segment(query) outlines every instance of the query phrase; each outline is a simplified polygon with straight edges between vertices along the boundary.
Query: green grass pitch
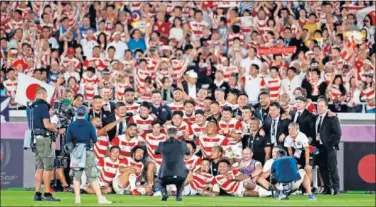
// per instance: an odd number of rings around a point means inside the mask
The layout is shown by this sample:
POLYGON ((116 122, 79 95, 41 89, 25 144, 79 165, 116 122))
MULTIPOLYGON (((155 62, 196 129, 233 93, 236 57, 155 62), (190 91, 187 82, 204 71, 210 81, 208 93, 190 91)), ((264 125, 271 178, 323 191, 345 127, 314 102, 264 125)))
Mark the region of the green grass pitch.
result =
MULTIPOLYGON (((170 197, 167 202, 161 202, 160 197, 138 196, 114 195, 106 195, 107 199, 115 202, 106 206, 375 206, 376 201, 374 194, 341 194, 338 196, 327 196, 321 195, 317 196, 318 201, 308 201, 308 196, 290 196, 290 199, 286 201, 279 201, 272 198, 239 198, 227 196, 215 197, 184 196, 182 202, 176 202, 174 197, 170 197)), ((75 196, 71 193, 55 193, 54 196, 60 198, 62 202, 32 202, 33 192, 27 191, 6 191, 1 191, 1 206, 80 206, 74 204, 75 196)), ((82 195, 81 200, 81 206, 98 206, 96 196, 94 195, 82 195)))

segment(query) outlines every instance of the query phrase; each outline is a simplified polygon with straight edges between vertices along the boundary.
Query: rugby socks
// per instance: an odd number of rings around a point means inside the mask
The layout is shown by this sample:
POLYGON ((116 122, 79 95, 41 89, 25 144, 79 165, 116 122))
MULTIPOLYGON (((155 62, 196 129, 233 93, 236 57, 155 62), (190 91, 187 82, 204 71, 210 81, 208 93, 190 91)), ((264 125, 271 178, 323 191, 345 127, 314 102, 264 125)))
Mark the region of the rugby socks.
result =
POLYGON ((316 188, 317 190, 318 186, 318 173, 317 166, 315 166, 314 168, 313 166, 312 173, 312 180, 313 188, 316 188))
POLYGON ((135 174, 130 174, 129 176, 129 180, 130 190, 132 191, 136 189, 136 182, 137 178, 135 174))
POLYGON ((259 194, 259 197, 267 197, 272 195, 272 192, 271 191, 267 191, 267 190, 260 186, 258 186, 255 188, 255 192, 256 190, 259 194))

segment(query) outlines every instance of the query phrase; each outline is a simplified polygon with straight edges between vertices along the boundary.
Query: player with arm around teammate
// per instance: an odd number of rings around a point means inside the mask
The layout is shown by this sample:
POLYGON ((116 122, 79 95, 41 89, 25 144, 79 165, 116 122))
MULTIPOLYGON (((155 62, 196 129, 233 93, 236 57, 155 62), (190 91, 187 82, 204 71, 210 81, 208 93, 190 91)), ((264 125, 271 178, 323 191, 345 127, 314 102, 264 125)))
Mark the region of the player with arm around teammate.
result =
POLYGON ((266 190, 259 186, 255 183, 247 176, 243 174, 236 169, 230 169, 230 163, 227 159, 222 159, 219 163, 218 170, 220 174, 214 177, 213 184, 213 192, 218 196, 220 192, 220 189, 224 190, 227 194, 232 195, 238 197, 263 197, 270 196, 271 192, 266 190))

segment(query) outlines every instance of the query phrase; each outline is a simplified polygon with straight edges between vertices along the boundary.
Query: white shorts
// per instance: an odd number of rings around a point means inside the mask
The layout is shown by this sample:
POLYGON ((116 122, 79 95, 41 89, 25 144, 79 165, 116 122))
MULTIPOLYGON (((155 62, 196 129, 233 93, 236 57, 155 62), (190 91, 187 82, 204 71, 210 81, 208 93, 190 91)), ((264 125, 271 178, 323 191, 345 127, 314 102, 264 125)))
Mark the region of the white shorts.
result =
POLYGON ((189 195, 193 196, 196 196, 198 192, 196 190, 192 189, 192 188, 189 184, 185 186, 183 192, 181 193, 185 196, 191 196, 189 195))
POLYGON ((246 179, 242 181, 240 181, 239 186, 237 190, 233 195, 234 196, 239 197, 243 197, 243 195, 246 190, 244 186, 244 182, 249 180, 250 179, 246 179))
POLYGON ((119 185, 119 181, 118 179, 119 175, 118 175, 113 179, 112 184, 112 186, 116 194, 124 194, 124 191, 129 189, 129 184, 127 187, 123 188, 122 189, 119 185))
POLYGON ((298 172, 301 178, 300 180, 293 182, 292 190, 294 191, 299 189, 303 181, 306 174, 306 173, 303 169, 299 169, 301 170, 298 170, 298 172))
POLYGON ((259 197, 264 197, 271 196, 272 194, 272 192, 270 191, 268 191, 262 187, 258 185, 255 186, 257 187, 253 190, 256 191, 259 193, 259 197))

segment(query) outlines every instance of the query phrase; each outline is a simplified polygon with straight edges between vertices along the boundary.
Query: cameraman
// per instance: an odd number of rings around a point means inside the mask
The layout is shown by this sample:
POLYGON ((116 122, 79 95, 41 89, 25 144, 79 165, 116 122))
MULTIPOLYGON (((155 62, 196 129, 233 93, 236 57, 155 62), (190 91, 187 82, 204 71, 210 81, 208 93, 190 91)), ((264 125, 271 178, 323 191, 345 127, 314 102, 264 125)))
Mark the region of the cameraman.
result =
POLYGON ((86 112, 85 106, 78 106, 76 111, 77 115, 77 120, 70 124, 67 131, 66 138, 66 142, 69 146, 73 144, 73 149, 71 153, 71 167, 74 172, 74 190, 76 197, 75 204, 81 204, 80 191, 80 184, 82 172, 84 171, 87 177, 98 197, 98 202, 101 204, 107 204, 112 202, 106 200, 104 196, 102 196, 99 185, 97 181, 98 173, 96 167, 95 161, 95 157, 93 151, 93 144, 97 142, 97 137, 95 129, 93 125, 88 121, 84 119, 86 112))
POLYGON ((65 134, 66 130, 65 126, 61 126, 62 122, 61 124, 59 117, 53 109, 50 109, 51 123, 56 125, 58 129, 59 133, 55 135, 54 141, 52 144, 56 156, 54 164, 55 171, 52 175, 51 180, 54 180, 54 184, 53 182, 52 187, 56 193, 59 189, 57 182, 57 180, 59 180, 64 192, 71 192, 72 190, 69 185, 64 174, 64 168, 66 168, 66 166, 64 166, 63 158, 65 157, 62 149, 57 149, 57 144, 55 143, 59 143, 59 146, 63 146, 63 139, 65 139, 65 134), (56 175, 56 179, 54 178, 54 174, 56 175))
POLYGON ((36 100, 32 103, 30 112, 31 116, 30 119, 32 132, 34 137, 36 165, 37 169, 35 177, 36 177, 36 192, 34 196, 34 201, 60 201, 60 199, 54 198, 51 193, 51 181, 52 171, 54 168, 55 153, 52 147, 52 141, 51 132, 58 132, 56 125, 50 122, 49 105, 46 101, 47 97, 47 92, 45 88, 41 87, 36 90, 36 100), (44 193, 43 198, 40 190, 43 179, 44 185, 44 193))

